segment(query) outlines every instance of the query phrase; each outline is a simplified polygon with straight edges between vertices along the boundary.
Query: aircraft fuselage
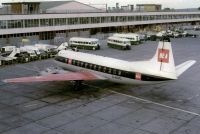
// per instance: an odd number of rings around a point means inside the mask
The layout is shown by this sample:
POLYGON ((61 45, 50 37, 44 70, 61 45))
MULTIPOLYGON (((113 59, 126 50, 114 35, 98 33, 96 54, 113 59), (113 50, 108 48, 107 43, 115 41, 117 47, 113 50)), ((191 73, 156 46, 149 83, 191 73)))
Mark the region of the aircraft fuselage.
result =
POLYGON ((55 59, 56 64, 65 70, 73 71, 74 72, 81 72, 88 71, 93 73, 104 78, 109 81, 118 83, 127 84, 135 84, 133 85, 148 84, 157 83, 169 80, 172 80, 168 78, 167 78, 150 75, 142 73, 141 73, 140 69, 136 70, 131 70, 132 66, 131 62, 106 57, 83 53, 79 52, 75 52, 67 50, 63 50, 63 52, 60 52, 56 58, 55 59), (92 57, 95 57, 95 62, 92 57))

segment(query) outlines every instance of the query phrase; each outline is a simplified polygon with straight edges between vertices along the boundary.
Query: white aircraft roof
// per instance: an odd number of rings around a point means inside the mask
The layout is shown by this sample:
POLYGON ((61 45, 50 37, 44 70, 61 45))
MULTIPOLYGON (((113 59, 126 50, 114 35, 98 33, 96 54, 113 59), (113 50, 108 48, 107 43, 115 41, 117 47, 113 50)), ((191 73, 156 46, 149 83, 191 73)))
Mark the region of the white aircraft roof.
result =
POLYGON ((58 53, 58 56, 62 56, 62 57, 74 59, 79 60, 81 61, 90 63, 103 66, 119 69, 122 69, 123 67, 124 70, 131 71, 129 67, 130 63, 127 61, 111 58, 97 55, 89 54, 80 52, 76 52, 69 50, 63 50, 58 53))

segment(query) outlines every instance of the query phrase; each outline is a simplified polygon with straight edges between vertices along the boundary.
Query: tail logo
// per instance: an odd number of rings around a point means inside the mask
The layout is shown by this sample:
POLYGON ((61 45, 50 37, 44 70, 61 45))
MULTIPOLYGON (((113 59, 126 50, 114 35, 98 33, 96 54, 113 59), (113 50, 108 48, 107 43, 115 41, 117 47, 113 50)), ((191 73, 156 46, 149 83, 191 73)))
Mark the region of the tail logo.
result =
POLYGON ((169 63, 169 50, 167 49, 159 49, 158 52, 158 62, 169 63))

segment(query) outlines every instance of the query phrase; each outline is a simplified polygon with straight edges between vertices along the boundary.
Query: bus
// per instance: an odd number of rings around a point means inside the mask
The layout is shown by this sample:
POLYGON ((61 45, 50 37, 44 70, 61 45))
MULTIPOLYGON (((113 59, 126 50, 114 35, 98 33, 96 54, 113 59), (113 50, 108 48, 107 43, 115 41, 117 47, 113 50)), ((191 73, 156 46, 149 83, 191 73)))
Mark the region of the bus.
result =
POLYGON ((69 46, 73 48, 83 49, 94 50, 99 50, 100 48, 100 44, 98 39, 94 38, 87 38, 77 37, 74 37, 70 38, 69 42, 69 46))
POLYGON ((125 50, 130 50, 131 48, 131 44, 129 39, 122 38, 111 36, 113 37, 108 37, 107 41, 107 45, 112 48, 120 49, 125 50))
POLYGON ((117 34, 113 34, 113 36, 121 38, 129 39, 131 43, 131 45, 136 45, 140 43, 140 36, 138 34, 132 33, 115 33, 117 34))

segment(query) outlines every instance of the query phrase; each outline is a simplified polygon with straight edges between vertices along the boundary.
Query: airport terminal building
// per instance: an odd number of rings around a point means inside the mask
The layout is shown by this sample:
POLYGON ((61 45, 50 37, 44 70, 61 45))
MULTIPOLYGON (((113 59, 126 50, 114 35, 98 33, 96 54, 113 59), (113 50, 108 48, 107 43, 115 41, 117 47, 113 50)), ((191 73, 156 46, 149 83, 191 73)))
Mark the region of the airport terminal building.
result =
POLYGON ((99 9, 92 6, 88 5, 75 1, 34 1, 26 2, 18 0, 18 1, 3 3, 3 7, 0 11, 1 16, 0 19, 0 46, 11 45, 15 45, 19 46, 22 42, 23 39, 29 39, 32 44, 41 41, 47 43, 54 44, 58 44, 64 40, 68 41, 67 40, 71 37, 76 36, 89 37, 92 35, 99 33, 122 32, 133 32, 140 31, 157 30, 175 25, 183 25, 198 24, 200 21, 200 11, 180 12, 171 11, 163 12, 165 11, 147 12, 138 12, 130 10, 126 11, 127 12, 122 11, 110 12, 107 10, 99 9))

